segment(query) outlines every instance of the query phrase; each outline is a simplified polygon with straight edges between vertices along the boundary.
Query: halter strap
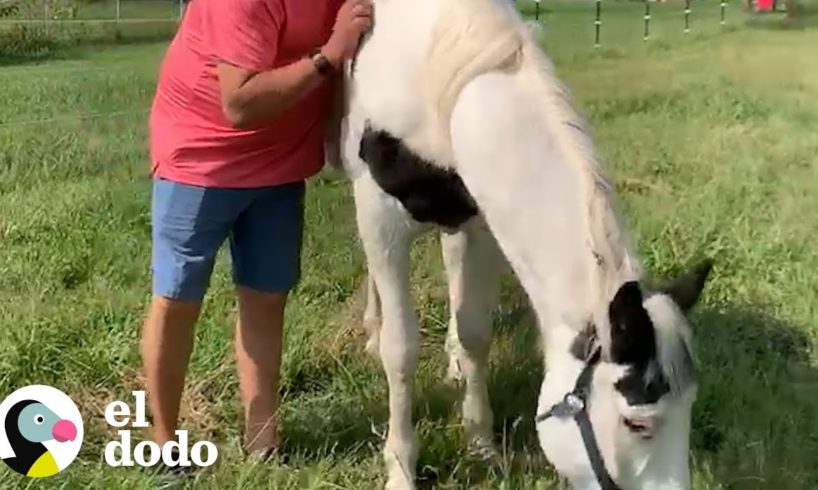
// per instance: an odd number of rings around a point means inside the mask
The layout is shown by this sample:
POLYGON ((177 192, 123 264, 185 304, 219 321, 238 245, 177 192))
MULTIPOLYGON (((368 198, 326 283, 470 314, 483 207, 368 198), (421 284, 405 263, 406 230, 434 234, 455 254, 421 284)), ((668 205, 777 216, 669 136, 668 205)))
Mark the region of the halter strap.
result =
POLYGON ((596 439, 587 409, 591 383, 594 371, 601 357, 601 348, 597 346, 587 361, 576 382, 573 390, 565 395, 564 399, 554 405, 545 413, 536 417, 536 423, 541 422, 554 415, 559 418, 572 417, 578 426, 586 453, 602 490, 621 490, 611 477, 607 470, 596 439))

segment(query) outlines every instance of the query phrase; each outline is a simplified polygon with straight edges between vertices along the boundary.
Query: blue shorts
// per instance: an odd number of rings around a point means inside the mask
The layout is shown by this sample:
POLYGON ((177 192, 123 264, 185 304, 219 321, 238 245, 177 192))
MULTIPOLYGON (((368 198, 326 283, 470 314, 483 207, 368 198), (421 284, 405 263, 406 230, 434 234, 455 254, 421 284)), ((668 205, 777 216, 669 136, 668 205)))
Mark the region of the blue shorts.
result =
POLYGON ((158 178, 154 182, 152 202, 152 256, 153 294, 179 300, 202 300, 208 288, 217 253, 225 241, 229 238, 234 282, 238 285, 269 293, 286 293, 295 286, 300 276, 300 260, 302 240, 305 185, 304 181, 280 186, 248 189, 205 188, 181 184, 158 178))

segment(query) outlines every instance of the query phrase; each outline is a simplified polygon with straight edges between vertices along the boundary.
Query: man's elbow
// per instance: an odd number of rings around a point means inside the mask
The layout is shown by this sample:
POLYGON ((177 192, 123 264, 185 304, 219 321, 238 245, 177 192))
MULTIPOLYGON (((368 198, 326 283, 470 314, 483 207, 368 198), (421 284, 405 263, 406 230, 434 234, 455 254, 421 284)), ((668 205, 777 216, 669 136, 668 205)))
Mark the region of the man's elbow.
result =
POLYGON ((219 63, 217 66, 221 95, 221 104, 222 112, 227 123, 234 129, 246 129, 251 124, 249 111, 248 108, 252 105, 250 99, 243 88, 246 83, 251 77, 251 73, 247 71, 226 63, 219 63))
POLYGON ((249 113, 246 109, 235 103, 231 103, 231 101, 225 101, 222 105, 223 113, 227 121, 233 129, 242 130, 250 129, 252 125, 252 119, 249 113))

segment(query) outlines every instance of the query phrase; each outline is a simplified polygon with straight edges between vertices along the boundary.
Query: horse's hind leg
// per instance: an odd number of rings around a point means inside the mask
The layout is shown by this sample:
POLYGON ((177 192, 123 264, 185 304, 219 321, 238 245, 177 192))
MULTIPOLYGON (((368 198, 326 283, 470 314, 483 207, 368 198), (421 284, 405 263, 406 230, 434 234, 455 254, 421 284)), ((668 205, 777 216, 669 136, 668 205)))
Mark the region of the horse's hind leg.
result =
POLYGON ((371 289, 379 299, 382 320, 378 342, 378 349, 388 384, 389 421, 384 456, 388 476, 386 488, 392 490, 413 490, 419 443, 412 422, 412 387, 417 365, 419 342, 419 330, 409 287, 409 249, 416 230, 407 213, 384 194, 370 178, 362 177, 354 183, 357 222, 367 261, 367 269, 372 278, 371 289))
POLYGON ((455 364, 465 382, 462 414, 466 437, 470 446, 484 456, 490 456, 495 453, 492 433, 493 417, 487 389, 488 359, 491 342, 491 315, 499 294, 501 256, 493 237, 481 222, 473 222, 465 229, 456 233, 442 235, 441 240, 449 287, 451 316, 450 320, 448 345, 450 358, 450 367, 455 364))

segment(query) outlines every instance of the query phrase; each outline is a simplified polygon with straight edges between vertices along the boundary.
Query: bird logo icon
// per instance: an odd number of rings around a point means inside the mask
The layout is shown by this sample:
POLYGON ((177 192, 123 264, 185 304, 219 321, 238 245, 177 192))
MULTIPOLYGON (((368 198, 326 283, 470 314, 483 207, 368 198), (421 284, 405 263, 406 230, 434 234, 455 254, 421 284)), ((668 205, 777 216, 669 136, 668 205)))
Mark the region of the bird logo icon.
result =
POLYGON ((69 397, 57 389, 42 385, 33 385, 15 391, 0 404, 0 448, 0 457, 13 470, 28 477, 39 478, 53 476, 65 469, 77 456, 82 440, 83 423, 78 410, 69 397))

